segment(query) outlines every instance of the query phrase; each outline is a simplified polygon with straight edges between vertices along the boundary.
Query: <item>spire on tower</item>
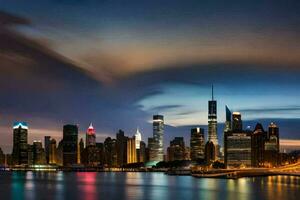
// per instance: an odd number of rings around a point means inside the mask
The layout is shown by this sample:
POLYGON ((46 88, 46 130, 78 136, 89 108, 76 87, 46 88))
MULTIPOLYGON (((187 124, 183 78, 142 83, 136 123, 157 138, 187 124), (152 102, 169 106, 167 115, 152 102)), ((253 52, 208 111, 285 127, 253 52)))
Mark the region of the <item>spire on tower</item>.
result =
POLYGON ((214 96, 213 92, 215 91, 213 91, 214 89, 212 84, 212 100, 214 100, 214 96))

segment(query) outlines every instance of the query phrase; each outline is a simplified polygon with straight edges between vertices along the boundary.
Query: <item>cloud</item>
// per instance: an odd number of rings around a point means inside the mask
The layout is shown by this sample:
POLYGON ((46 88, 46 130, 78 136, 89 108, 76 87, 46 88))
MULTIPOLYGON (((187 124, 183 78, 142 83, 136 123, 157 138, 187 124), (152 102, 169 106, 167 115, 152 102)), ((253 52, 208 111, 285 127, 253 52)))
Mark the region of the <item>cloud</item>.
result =
POLYGON ((291 113, 300 112, 300 106, 296 105, 292 106, 278 107, 255 108, 244 109, 238 110, 241 112, 247 114, 252 114, 269 113, 291 113))

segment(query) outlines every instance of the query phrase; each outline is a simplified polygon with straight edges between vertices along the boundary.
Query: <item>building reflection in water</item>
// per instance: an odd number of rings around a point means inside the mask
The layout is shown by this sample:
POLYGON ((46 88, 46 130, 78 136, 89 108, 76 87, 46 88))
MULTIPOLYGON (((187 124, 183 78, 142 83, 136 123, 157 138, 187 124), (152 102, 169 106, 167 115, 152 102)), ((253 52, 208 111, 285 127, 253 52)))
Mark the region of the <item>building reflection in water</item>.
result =
POLYGON ((143 190, 144 180, 142 176, 142 173, 130 172, 129 173, 125 173, 126 178, 126 186, 124 186, 125 190, 125 194, 128 200, 129 199, 142 199, 143 197, 143 190))
POLYGON ((17 200, 24 199, 24 187, 26 179, 25 178, 25 173, 21 172, 13 172, 12 175, 12 180, 11 195, 13 200, 17 200))
POLYGON ((97 192, 96 183, 97 173, 95 172, 78 172, 77 174, 76 172, 77 186, 79 190, 78 194, 80 195, 82 199, 89 200, 96 200, 97 198, 97 192))
POLYGON ((26 171, 25 180, 25 198, 28 199, 35 199, 35 174, 33 174, 33 172, 28 171, 27 173, 26 171))

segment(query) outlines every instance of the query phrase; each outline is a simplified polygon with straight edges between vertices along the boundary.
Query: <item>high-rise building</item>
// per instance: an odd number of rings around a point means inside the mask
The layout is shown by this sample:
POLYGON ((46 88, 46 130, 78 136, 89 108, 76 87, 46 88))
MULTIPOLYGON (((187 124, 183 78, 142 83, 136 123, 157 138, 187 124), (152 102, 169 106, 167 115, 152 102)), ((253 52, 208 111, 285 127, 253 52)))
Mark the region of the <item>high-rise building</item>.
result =
POLYGON ((136 145, 135 137, 131 138, 127 138, 127 163, 125 164, 135 163, 137 162, 136 145))
POLYGON ((139 148, 140 150, 140 143, 142 139, 141 134, 138 128, 137 128, 136 132, 134 136, 135 136, 136 146, 137 151, 139 148))
POLYGON ((268 128, 268 139, 270 143, 271 141, 272 145, 271 144, 270 149, 277 151, 279 153, 280 148, 279 147, 279 129, 277 125, 273 122, 272 121, 268 128))
POLYGON ((138 162, 144 162, 148 161, 146 159, 146 146, 145 142, 141 141, 140 142, 140 147, 138 157, 138 162))
POLYGON ((224 133, 224 158, 225 164, 227 168, 246 167, 250 167, 251 165, 251 147, 252 131, 248 130, 242 130, 242 125, 241 114, 236 112, 233 113, 232 131, 228 131, 224 133))
POLYGON ((28 126, 26 122, 15 122, 13 126, 13 153, 12 151, 13 163, 16 165, 24 165, 28 164, 28 151, 27 153, 28 145, 28 126))
POLYGON ((64 166, 68 166, 72 165, 77 164, 77 155, 78 137, 78 129, 77 125, 73 125, 69 124, 68 125, 64 125, 63 130, 63 164, 64 166))
POLYGON ((39 140, 34 140, 33 143, 33 162, 35 165, 39 165, 46 164, 46 159, 45 152, 42 146, 42 142, 39 140))
POLYGON ((142 137, 141 139, 141 134, 138 128, 137 128, 136 132, 134 136, 136 144, 136 150, 137 162, 140 162, 141 154, 140 156, 141 152, 140 145, 141 141, 142 137))
POLYGON ((100 163, 99 156, 99 152, 100 154, 98 147, 97 149, 96 145, 90 145, 86 147, 83 151, 81 159, 81 163, 87 166, 98 166, 100 163))
POLYGON ((56 141, 53 137, 50 142, 49 149, 49 164, 56 164, 57 162, 57 152, 56 141))
POLYGON ((86 132, 86 147, 91 146, 95 146, 96 144, 96 137, 95 130, 92 124, 93 123, 91 123, 86 132))
POLYGON ((211 141, 207 141, 207 143, 205 145, 205 160, 207 164, 209 164, 215 161, 216 159, 216 149, 214 143, 211 141))
POLYGON ((164 159, 164 152, 163 145, 164 127, 164 117, 161 115, 154 115, 153 118, 153 132, 154 146, 151 146, 155 148, 149 151, 155 152, 153 156, 151 161, 158 161, 156 162, 163 161, 164 159))
POLYGON ((56 162, 57 165, 62 166, 63 164, 63 139, 59 141, 57 149, 56 162))
POLYGON ((232 117, 232 114, 230 110, 227 106, 226 104, 225 108, 226 116, 225 127, 224 132, 230 131, 232 129, 231 127, 232 123, 231 125, 232 122, 232 118, 231 120, 232 117))
POLYGON ((190 157, 192 161, 196 161, 200 159, 204 159, 205 142, 204 133, 204 129, 202 128, 196 127, 198 128, 192 128, 191 130, 190 147, 190 157))
POLYGON ((96 143, 96 146, 99 152, 98 156, 100 157, 98 157, 99 163, 99 164, 103 166, 105 162, 105 156, 104 152, 105 154, 104 143, 96 143))
POLYGON ((147 154, 148 159, 146 160, 151 161, 156 161, 157 151, 156 146, 156 142, 154 138, 148 138, 148 145, 147 152, 148 156, 147 154))
POLYGON ((33 165, 34 163, 34 154, 33 145, 28 144, 27 147, 27 153, 28 161, 28 165, 33 165))
POLYGON ((184 138, 182 137, 176 137, 171 141, 170 142, 170 146, 168 148, 168 161, 183 160, 185 159, 185 147, 184 138))
POLYGON ((126 164, 127 164, 127 139, 128 139, 125 135, 124 131, 121 130, 120 129, 116 135, 116 140, 117 156, 117 163, 120 167, 126 164))
POLYGON ((79 143, 78 146, 78 150, 77 155, 78 159, 77 160, 78 164, 81 164, 82 162, 84 150, 84 143, 82 138, 81 138, 79 143))
POLYGON ((49 163, 49 151, 51 140, 51 136, 45 136, 44 139, 45 152, 46 156, 46 162, 49 163))
POLYGON ((258 123, 257 123, 252 135, 252 148, 251 153, 252 153, 251 157, 252 161, 252 167, 260 167, 264 166, 264 160, 265 142, 267 137, 267 133, 264 130, 262 124, 258 123))
POLYGON ((242 120, 241 118, 241 114, 238 112, 233 112, 232 117, 232 130, 235 131, 239 131, 243 130, 242 120))
POLYGON ((109 137, 105 139, 104 144, 105 165, 108 167, 116 167, 118 166, 117 153, 117 141, 116 139, 112 139, 109 137))
POLYGON ((280 150, 279 143, 279 130, 278 126, 274 123, 273 122, 269 125, 268 129, 267 138, 265 144, 265 165, 270 167, 277 166, 279 163, 279 148, 280 150))
POLYGON ((213 86, 212 87, 212 98, 209 102, 208 100, 208 141, 212 141, 216 148, 217 145, 218 147, 217 127, 217 102, 218 101, 214 100, 213 86))
POLYGON ((5 164, 5 155, 0 147, 0 166, 4 166, 5 164))

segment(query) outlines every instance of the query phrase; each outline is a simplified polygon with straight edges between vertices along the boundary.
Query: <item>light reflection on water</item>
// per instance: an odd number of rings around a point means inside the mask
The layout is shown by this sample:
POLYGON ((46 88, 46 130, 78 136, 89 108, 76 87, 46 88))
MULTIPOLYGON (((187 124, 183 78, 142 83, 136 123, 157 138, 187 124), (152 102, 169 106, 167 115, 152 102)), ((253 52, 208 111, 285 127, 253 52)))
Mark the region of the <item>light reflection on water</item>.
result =
POLYGON ((79 172, 77 173, 70 172, 66 173, 60 172, 54 173, 36 172, 2 172, 0 175, 0 199, 11 199, 15 200, 24 199, 44 199, 59 200, 70 199, 74 200, 81 199, 89 200, 104 199, 153 199, 157 200, 166 199, 184 199, 231 199, 245 200, 270 199, 299 199, 300 193, 300 178, 289 176, 276 176, 249 178, 244 178, 235 180, 221 179, 199 179, 188 176, 167 176, 162 173, 134 173, 136 172, 124 173, 119 172, 113 173, 79 172))

